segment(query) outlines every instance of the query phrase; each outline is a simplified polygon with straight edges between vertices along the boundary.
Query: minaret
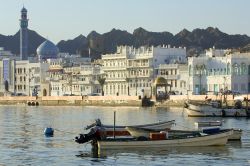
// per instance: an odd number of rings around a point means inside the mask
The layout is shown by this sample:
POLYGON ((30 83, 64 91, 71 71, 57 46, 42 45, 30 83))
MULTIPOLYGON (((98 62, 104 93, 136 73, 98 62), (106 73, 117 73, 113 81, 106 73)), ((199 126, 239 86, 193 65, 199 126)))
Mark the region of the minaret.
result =
POLYGON ((27 13, 27 9, 26 9, 23 7, 21 11, 20 28, 20 60, 27 60, 28 58, 28 24, 27 13))

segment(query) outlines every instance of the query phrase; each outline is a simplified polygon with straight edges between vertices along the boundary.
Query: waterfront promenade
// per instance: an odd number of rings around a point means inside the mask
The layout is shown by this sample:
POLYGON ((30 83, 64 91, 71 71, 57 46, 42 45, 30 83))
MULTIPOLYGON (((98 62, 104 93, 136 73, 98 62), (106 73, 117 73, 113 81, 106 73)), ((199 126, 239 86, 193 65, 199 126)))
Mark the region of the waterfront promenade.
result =
MULTIPOLYGON (((137 96, 45 96, 41 97, 21 96, 3 96, 1 97, 0 98, 0 105, 12 105, 21 104, 34 105, 57 106, 65 106, 63 105, 76 106, 141 106, 142 104, 142 100, 137 96)), ((154 97, 150 100, 157 106, 183 106, 185 101, 187 100, 204 101, 207 96, 208 99, 217 100, 221 100, 222 98, 221 96, 211 95, 171 95, 169 99, 165 101, 157 102, 155 101, 155 97, 154 97)), ((227 100, 229 104, 233 102, 235 98, 231 95, 227 95, 227 100)), ((241 95, 241 97, 247 97, 247 95, 241 95)))

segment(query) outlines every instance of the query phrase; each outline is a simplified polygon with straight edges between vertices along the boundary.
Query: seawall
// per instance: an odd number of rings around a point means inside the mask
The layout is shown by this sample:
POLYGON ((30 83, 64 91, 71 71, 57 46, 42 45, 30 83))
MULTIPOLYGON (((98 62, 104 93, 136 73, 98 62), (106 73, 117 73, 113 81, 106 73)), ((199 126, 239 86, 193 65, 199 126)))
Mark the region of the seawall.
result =
POLYGON ((11 97, 7 96, 3 96, 5 97, 0 97, 0 105, 14 105, 19 104, 36 105, 57 106, 65 106, 63 105, 74 106, 141 106, 141 100, 137 97, 139 96, 46 96, 40 97, 20 96, 11 97))
MULTIPOLYGON (((0 97, 0 105, 8 105, 25 104, 34 105, 57 106, 62 106, 66 105, 73 106, 141 106, 142 104, 142 100, 137 97, 139 96, 45 96, 41 97, 21 96, 2 96, 4 97, 0 97)), ((188 95, 190 96, 184 95, 171 95, 169 99, 169 100, 164 101, 160 102, 155 102, 154 96, 152 100, 154 102, 156 106, 180 106, 180 107, 184 106, 185 101, 188 100, 203 101, 206 99, 204 98, 215 100, 223 100, 223 97, 214 95, 188 95)), ((228 95, 227 98, 227 102, 231 105, 234 101, 234 96, 232 95, 228 95)), ((247 99, 248 95, 241 95, 242 98, 246 97, 247 99)))

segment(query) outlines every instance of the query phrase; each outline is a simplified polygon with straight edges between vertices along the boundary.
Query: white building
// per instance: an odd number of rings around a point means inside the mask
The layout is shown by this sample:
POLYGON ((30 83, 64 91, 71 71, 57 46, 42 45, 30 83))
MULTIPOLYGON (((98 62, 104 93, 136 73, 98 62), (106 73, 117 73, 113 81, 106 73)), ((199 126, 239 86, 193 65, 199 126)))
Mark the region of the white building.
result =
POLYGON ((101 69, 99 65, 92 64, 88 58, 77 58, 76 61, 68 61, 68 59, 59 58, 57 59, 52 59, 48 60, 48 61, 50 65, 48 72, 49 72, 49 81, 51 85, 51 96, 75 95, 79 96, 86 95, 90 95, 94 93, 100 93, 101 89, 98 80, 101 74, 101 69))
POLYGON ((31 96, 35 96, 34 91, 37 91, 37 95, 40 96, 42 96, 44 92, 44 90, 41 85, 45 83, 48 76, 47 72, 48 68, 49 65, 46 63, 29 63, 29 61, 16 61, 15 68, 15 88, 14 93, 17 94, 21 94, 31 96))
POLYGON ((157 77, 156 70, 160 64, 182 63, 186 62, 186 48, 170 48, 170 46, 156 47, 143 47, 137 48, 126 46, 119 46, 116 53, 110 54, 102 55, 103 64, 103 70, 106 76, 106 84, 104 85, 104 89, 105 95, 138 95, 143 96, 145 95, 150 96, 152 93, 152 84, 154 83, 154 79, 157 77))
POLYGON ((194 94, 200 94, 208 92, 214 93, 218 92, 222 90, 229 90, 236 91, 242 93, 248 93, 250 90, 249 71, 250 67, 250 53, 245 53, 235 52, 231 53, 230 50, 221 50, 219 51, 214 49, 207 50, 205 55, 198 57, 191 57, 188 59, 189 77, 189 90, 194 94))
POLYGON ((188 83, 188 65, 186 64, 160 64, 158 68, 157 69, 157 77, 162 77, 166 79, 169 85, 167 91, 171 91, 175 93, 176 94, 185 94, 187 93, 188 83))

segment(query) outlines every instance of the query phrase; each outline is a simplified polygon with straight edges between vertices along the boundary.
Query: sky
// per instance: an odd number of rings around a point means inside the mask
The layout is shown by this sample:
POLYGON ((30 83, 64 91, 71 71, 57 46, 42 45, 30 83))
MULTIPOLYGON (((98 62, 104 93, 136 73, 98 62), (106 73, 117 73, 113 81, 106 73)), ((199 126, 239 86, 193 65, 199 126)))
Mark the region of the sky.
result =
POLYGON ((113 28, 127 31, 132 33, 135 28, 142 27, 149 31, 159 32, 166 31, 176 34, 185 28, 190 31, 196 28, 218 27, 221 31, 230 34, 245 34, 250 36, 250 14, 249 10, 250 0, 0 0, 0 34, 7 35, 13 35, 18 31, 19 26, 20 11, 24 4, 28 11, 29 25, 29 29, 34 30, 44 37, 56 43, 62 40, 67 40, 75 38, 81 34, 87 36, 93 29, 101 34, 108 32, 113 28))

